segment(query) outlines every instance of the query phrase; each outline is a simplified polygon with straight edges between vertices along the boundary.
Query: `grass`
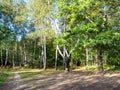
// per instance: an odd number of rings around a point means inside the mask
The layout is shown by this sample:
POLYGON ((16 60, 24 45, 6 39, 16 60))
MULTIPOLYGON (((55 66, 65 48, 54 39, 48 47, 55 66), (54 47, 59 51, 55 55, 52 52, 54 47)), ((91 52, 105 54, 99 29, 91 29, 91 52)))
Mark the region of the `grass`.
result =
MULTIPOLYGON (((29 69, 16 67, 15 70, 16 71, 20 74, 22 79, 24 80, 28 80, 33 78, 37 78, 37 77, 46 75, 57 74, 65 71, 60 69, 56 71, 55 69, 48 69, 45 71, 41 69, 29 69)), ((4 69, 0 69, 0 84, 2 84, 8 81, 10 77, 13 77, 12 70, 4 69)), ((97 66, 98 65, 94 65, 92 66, 88 66, 88 68, 87 70, 85 66, 76 67, 75 69, 72 70, 75 71, 81 71, 85 72, 88 71, 97 72, 98 71, 97 66)), ((116 67, 112 65, 110 66, 111 65, 107 66, 109 65, 103 65, 104 69, 104 71, 120 71, 120 67, 116 67)))
POLYGON ((83 71, 81 72, 92 71, 97 72, 97 65, 93 65, 95 66, 88 66, 87 70, 85 66, 83 66, 75 67, 77 68, 73 70, 76 71, 83 71))
POLYGON ((13 77, 13 75, 12 70, 4 69, 0 69, 0 85, 6 83, 7 81, 13 77))
POLYGON ((109 65, 104 65, 105 70, 108 71, 120 71, 120 66, 111 65, 107 66, 109 65))
POLYGON ((53 69, 48 69, 44 71, 45 70, 39 69, 21 69, 17 71, 20 75, 23 81, 24 80, 25 81, 38 78, 41 76, 48 76, 52 74, 58 74, 64 72, 63 70, 57 70, 57 71, 53 69))
MULTIPOLYGON (((90 71, 97 72, 98 70, 98 66, 96 65, 92 65, 94 66, 88 66, 88 68, 87 70, 85 66, 76 67, 78 68, 74 69, 76 71, 81 71, 85 72, 86 71, 90 71)), ((113 65, 103 65, 104 71, 120 71, 120 67, 116 67, 113 65)))
MULTIPOLYGON (((36 79, 40 77, 41 76, 48 76, 54 74, 58 74, 63 72, 65 71, 60 69, 56 71, 55 69, 48 69, 44 71, 45 70, 39 69, 28 69, 22 68, 17 71, 20 75, 23 80, 25 81, 33 79, 36 79)), ((87 72, 89 71, 96 72, 98 71, 97 66, 98 65, 93 65, 95 66, 88 66, 88 68, 86 71, 86 67, 82 66, 83 67, 75 67, 77 68, 72 70, 74 71, 78 71, 87 72)), ((110 69, 110 67, 106 66, 104 66, 104 68, 106 71, 110 69)))
MULTIPOLYGON (((56 71, 55 69, 48 69, 44 71, 45 70, 39 69, 31 69, 21 68, 17 67, 16 69, 15 67, 15 71, 16 71, 20 74, 22 79, 25 81, 35 79, 37 79, 42 76, 48 76, 54 74, 54 75, 57 74, 62 73, 65 71, 60 69, 56 71)), ((12 78, 13 78, 13 73, 11 72, 14 72, 10 69, 0 69, 0 85, 5 83, 12 78)), ((93 65, 95 66, 88 66, 88 68, 87 70, 85 66, 76 67, 75 69, 72 70, 75 71, 79 71, 86 72, 90 71, 94 72, 98 72, 97 65, 93 65)), ((104 71, 108 71, 106 72, 111 71, 116 71, 120 72, 120 67, 111 66, 105 65, 103 65, 104 69, 104 71)))

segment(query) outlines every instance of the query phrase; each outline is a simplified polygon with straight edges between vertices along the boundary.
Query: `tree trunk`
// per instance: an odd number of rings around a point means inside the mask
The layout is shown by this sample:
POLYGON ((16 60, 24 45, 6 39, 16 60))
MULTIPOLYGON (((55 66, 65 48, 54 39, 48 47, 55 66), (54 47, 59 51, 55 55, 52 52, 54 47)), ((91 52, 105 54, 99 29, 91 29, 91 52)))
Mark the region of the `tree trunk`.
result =
POLYGON ((13 50, 13 55, 12 60, 13 70, 15 65, 14 60, 14 48, 13 50))
POLYGON ((13 55, 12 60, 13 68, 14 70, 15 63, 15 59, 17 62, 17 38, 15 42, 15 47, 13 49, 13 55))
POLYGON ((57 70, 57 46, 56 48, 55 59, 55 70, 57 70))
POLYGON ((65 45, 63 48, 63 67, 64 71, 66 66, 64 65, 66 64, 65 59, 65 45))
POLYGON ((63 57, 65 64, 65 71, 68 72, 70 71, 70 64, 69 66, 70 62, 69 56, 67 56, 67 51, 65 46, 64 45, 64 50, 63 55, 64 53, 64 59, 63 57))
POLYGON ((98 59, 98 71, 102 72, 103 70, 102 57, 102 50, 100 46, 97 51, 98 59))
POLYGON ((90 59, 91 57, 90 61, 91 59, 91 66, 95 65, 94 64, 93 55, 91 50, 90 59))
POLYGON ((6 55, 5 66, 6 67, 8 60, 8 47, 6 47, 6 55))
POLYGON ((43 68, 42 67, 42 55, 39 55, 39 69, 43 68))
POLYGON ((42 48, 41 55, 42 63, 43 69, 44 67, 44 54, 43 45, 41 46, 42 48))
MULTIPOLYGON (((17 39, 16 37, 15 45, 14 56, 14 61, 15 59, 18 63, 18 61, 17 58, 18 60, 17 55, 17 51, 18 53, 17 48, 18 46, 17 39)), ((14 64, 15 66, 15 61, 14 64)))
POLYGON ((1 51, 1 68, 3 65, 2 54, 2 48, 1 51))
POLYGON ((36 48, 36 38, 33 43, 34 47, 33 45, 33 55, 32 64, 32 68, 34 68, 34 65, 35 61, 33 60, 35 60, 36 48))
POLYGON ((98 52, 97 49, 95 53, 96 53, 95 60, 96 58, 95 65, 99 64, 98 63, 98 52))
POLYGON ((44 42, 43 49, 44 53, 43 51, 44 56, 44 60, 43 65, 44 63, 44 70, 46 70, 46 36, 43 36, 44 42))
POLYGON ((26 64, 26 47, 25 42, 24 40, 24 45, 23 52, 24 56, 23 54, 24 58, 24 67, 26 64))
POLYGON ((67 58, 65 60, 65 71, 68 72, 70 71, 70 60, 71 59, 67 58))
POLYGON ((88 70, 88 62, 89 58, 88 53, 88 48, 86 48, 86 70, 88 70))
POLYGON ((21 54, 21 60, 19 66, 22 67, 24 61, 23 52, 23 47, 21 47, 21 51, 20 56, 21 54))

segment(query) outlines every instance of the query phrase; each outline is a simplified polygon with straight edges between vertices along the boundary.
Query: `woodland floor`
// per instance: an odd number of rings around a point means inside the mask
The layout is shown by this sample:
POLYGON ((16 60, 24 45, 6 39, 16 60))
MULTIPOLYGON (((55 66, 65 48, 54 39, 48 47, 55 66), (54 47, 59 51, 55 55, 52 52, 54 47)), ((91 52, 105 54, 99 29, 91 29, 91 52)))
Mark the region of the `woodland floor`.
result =
POLYGON ((14 72, 14 79, 9 81, 10 82, 4 85, 0 86, 0 90, 120 90, 120 72, 107 72, 101 73, 85 72, 77 72, 63 73, 47 75, 40 76, 36 78, 32 78, 28 80, 22 81, 21 76, 16 72, 14 72))

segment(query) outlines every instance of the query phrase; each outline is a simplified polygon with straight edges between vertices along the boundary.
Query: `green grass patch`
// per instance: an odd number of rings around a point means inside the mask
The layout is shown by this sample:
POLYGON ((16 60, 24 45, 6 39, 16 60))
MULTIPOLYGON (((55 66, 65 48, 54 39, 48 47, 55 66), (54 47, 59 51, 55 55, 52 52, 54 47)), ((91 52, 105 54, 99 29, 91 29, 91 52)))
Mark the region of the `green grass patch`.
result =
POLYGON ((0 69, 0 85, 3 84, 13 77, 13 75, 12 70, 2 69, 0 69))
POLYGON ((92 65, 94 66, 88 66, 88 68, 85 67, 87 66, 80 66, 73 70, 76 71, 80 71, 84 72, 89 71, 97 72, 97 65, 92 65))
POLYGON ((105 72, 106 71, 120 71, 120 66, 110 65, 104 65, 105 72))
MULTIPOLYGON (((85 72, 86 71, 90 71, 97 72, 98 70, 98 66, 96 65, 92 65, 94 66, 88 66, 88 68, 87 70, 85 66, 78 67, 73 70, 77 71, 81 71, 85 72)), ((103 65, 104 71, 120 71, 120 66, 108 65, 103 65)))
POLYGON ((64 72, 63 70, 57 70, 57 71, 53 69, 48 69, 44 71, 45 70, 35 69, 22 69, 18 71, 16 71, 20 74, 21 78, 25 81, 28 80, 35 79, 41 76, 48 76, 54 74, 58 74, 64 72))

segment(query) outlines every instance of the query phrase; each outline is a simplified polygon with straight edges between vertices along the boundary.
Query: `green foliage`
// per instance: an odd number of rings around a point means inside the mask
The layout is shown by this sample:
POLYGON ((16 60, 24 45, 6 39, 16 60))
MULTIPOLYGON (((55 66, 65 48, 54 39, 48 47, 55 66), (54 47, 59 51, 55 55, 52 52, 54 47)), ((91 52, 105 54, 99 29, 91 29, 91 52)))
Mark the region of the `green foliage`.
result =
POLYGON ((54 45, 58 45, 58 44, 62 46, 64 46, 66 44, 66 40, 65 39, 61 37, 62 38, 57 39, 54 41, 54 45))
POLYGON ((120 57, 116 57, 112 59, 111 64, 115 65, 116 66, 120 66, 120 57))
MULTIPOLYGON (((46 44, 47 56, 47 66, 50 67, 54 67, 55 55, 55 49, 56 45, 59 45, 61 49, 65 46, 69 53, 72 49, 73 50, 71 54, 71 59, 81 61, 82 65, 85 65, 85 61, 86 57, 85 49, 88 48, 89 50, 88 57, 90 58, 92 57, 94 61, 96 60, 96 56, 97 52, 95 52, 96 50, 101 49, 102 53, 103 60, 107 60, 111 66, 112 65, 119 66, 119 61, 120 55, 119 57, 120 49, 119 51, 120 43, 120 28, 119 18, 120 20, 119 13, 120 15, 119 5, 120 1, 118 0, 113 1, 113 0, 106 1, 92 0, 29 0, 25 3, 24 1, 14 2, 11 0, 2 0, 2 2, 0 2, 0 15, 4 14, 4 21, 0 26, 0 41, 1 39, 0 48, 0 53, 2 53, 0 59, 1 59, 0 63, 5 62, 6 58, 6 48, 9 47, 9 57, 8 61, 11 66, 12 64, 13 56, 15 56, 15 65, 21 65, 28 67, 35 66, 35 68, 38 68, 42 62, 42 54, 43 44, 46 44), (61 30, 61 34, 56 37, 55 34, 54 30, 52 30, 51 26, 55 26, 53 22, 52 15, 51 13, 57 13, 55 20, 57 19, 58 21, 58 26, 61 30), (9 26, 10 25, 8 21, 9 18, 12 26, 18 27, 16 30, 9 26), (22 36, 21 40, 19 42, 16 40, 18 36, 22 36), (33 26, 28 30, 25 29, 29 26, 33 26), (24 61, 25 52, 26 52, 26 61, 24 61), (54 3, 57 8, 52 7, 54 3), (33 28, 36 30, 32 31, 31 32, 32 29, 33 28), (79 39, 79 41, 76 46, 76 42, 78 41, 79 39), (53 9, 59 9, 57 10, 51 10, 53 9), (17 42, 18 46, 15 45, 17 42), (51 12, 53 11, 58 11, 56 12, 51 12), (44 41, 44 37, 46 38, 44 41), (3 26, 1 25, 4 24, 3 26), (25 45, 26 47, 23 46, 25 45)), ((58 63, 61 68, 62 64, 62 59, 59 55, 58 58, 59 60, 58 63)), ((90 70, 94 70, 93 66, 90 70)), ((96 62, 93 63, 96 64, 96 62)), ((96 66, 95 69, 96 71, 96 66)))
POLYGON ((8 17, 9 16, 14 14, 15 12, 15 7, 12 6, 10 0, 2 0, 0 3, 0 12, 4 14, 4 15, 8 17))
POLYGON ((9 41, 13 41, 14 40, 15 34, 11 31, 10 30, 10 29, 4 26, 0 26, 0 40, 3 41, 7 41, 5 40, 9 41))
POLYGON ((9 78, 13 75, 11 70, 0 69, 0 84, 3 84, 9 80, 7 79, 11 79, 9 78))
POLYGON ((110 31, 104 32, 102 34, 102 32, 94 38, 96 38, 96 44, 108 45, 112 44, 112 41, 114 36, 112 35, 114 35, 113 32, 110 31))
MULTIPOLYGON (((62 41, 65 39, 67 41, 68 47, 74 47, 71 44, 71 41, 77 40, 78 38, 80 39, 79 46, 77 46, 77 48, 84 47, 83 49, 87 47, 93 49, 93 50, 101 48, 102 52, 106 51, 107 50, 111 50, 111 48, 118 47, 117 46, 117 44, 114 44, 114 47, 113 47, 113 43, 120 43, 119 42, 120 38, 119 25, 119 16, 118 14, 119 12, 117 7, 114 6, 116 5, 112 3, 116 3, 116 4, 120 1, 107 1, 89 0, 86 1, 82 0, 77 0, 72 1, 64 0, 56 0, 58 5, 59 10, 58 14, 58 18, 59 18, 61 22, 66 24, 66 31, 61 40, 61 37, 57 39, 62 41), (115 16, 110 12, 114 12, 115 16), (116 17, 116 15, 117 16, 117 20, 116 17), (70 44, 68 44, 69 42, 70 44), (115 20, 116 19, 116 22, 115 20), (116 29, 117 28, 119 29, 116 29)), ((120 61, 116 59, 117 63, 118 62, 120 61)), ((78 53, 77 49, 75 52, 78 53)), ((78 56, 73 55, 73 56, 78 57, 78 56)), ((107 53, 109 54, 108 51, 107 53)), ((85 58, 85 53, 84 56, 85 58)), ((82 51, 81 53, 83 53, 82 51)), ((75 54, 74 52, 73 54, 75 54)))
POLYGON ((43 23, 45 18, 47 17, 48 14, 49 16, 49 12, 51 9, 51 4, 47 2, 49 1, 47 0, 31 0, 33 1, 29 2, 27 7, 30 8, 30 12, 29 10, 28 14, 30 18, 34 18, 35 19, 35 23, 38 24, 35 26, 39 26, 41 22, 42 23, 43 23), (49 4, 49 5, 48 6, 48 4, 49 4))

